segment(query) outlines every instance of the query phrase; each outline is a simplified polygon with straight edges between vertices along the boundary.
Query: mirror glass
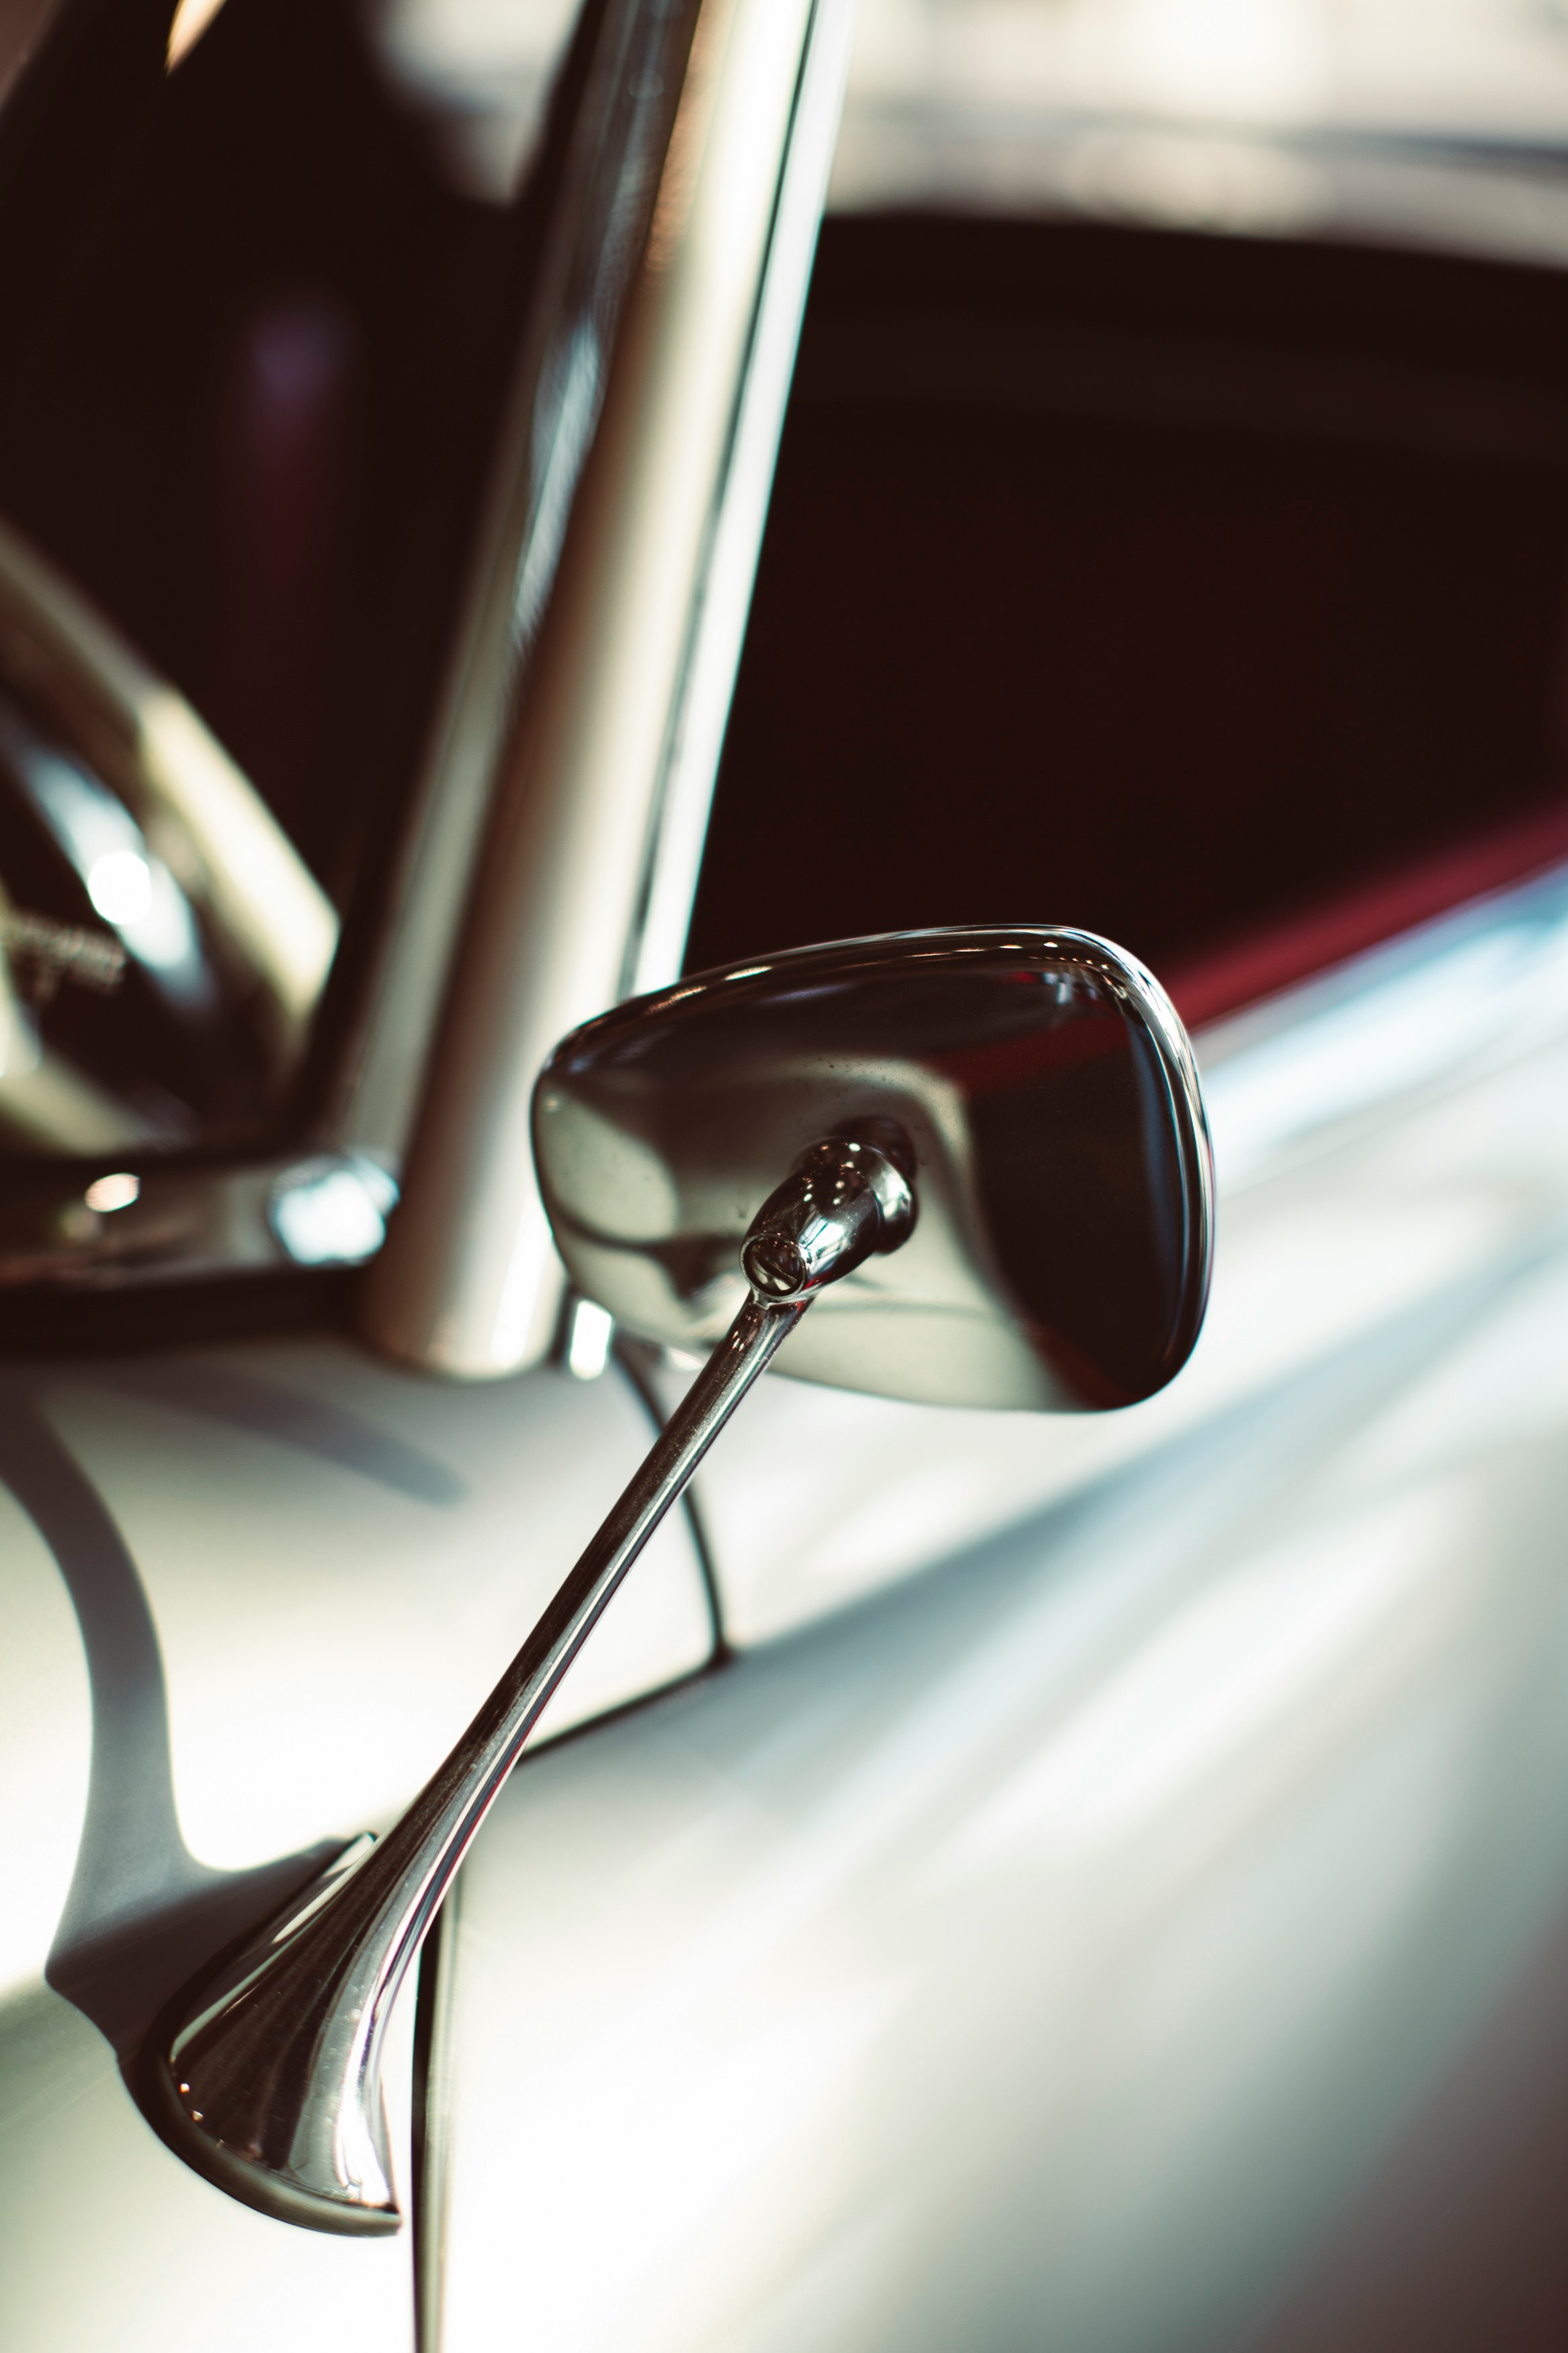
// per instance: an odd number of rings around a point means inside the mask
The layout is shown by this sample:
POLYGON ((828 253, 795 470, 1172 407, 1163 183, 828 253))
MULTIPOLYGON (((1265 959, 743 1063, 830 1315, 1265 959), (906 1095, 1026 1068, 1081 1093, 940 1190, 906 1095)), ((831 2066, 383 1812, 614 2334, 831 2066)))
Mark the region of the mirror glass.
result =
POLYGON ((1164 1386, 1190 1355, 1206 1302, 1212 1229, 1212 1167, 1195 1068, 1181 1022, 1152 976, 1119 949, 1086 933, 1026 926, 910 933, 805 950, 696 977, 604 1016, 564 1040, 542 1076, 533 1105, 536 1159, 557 1240, 576 1286, 637 1335, 689 1350, 718 1339, 745 1295, 737 1249, 753 1214, 806 1146, 831 1134, 885 1135, 914 1161, 918 1214, 911 1239, 826 1290, 780 1354, 781 1372, 907 1399, 993 1407, 1100 1409, 1132 1403, 1164 1386))

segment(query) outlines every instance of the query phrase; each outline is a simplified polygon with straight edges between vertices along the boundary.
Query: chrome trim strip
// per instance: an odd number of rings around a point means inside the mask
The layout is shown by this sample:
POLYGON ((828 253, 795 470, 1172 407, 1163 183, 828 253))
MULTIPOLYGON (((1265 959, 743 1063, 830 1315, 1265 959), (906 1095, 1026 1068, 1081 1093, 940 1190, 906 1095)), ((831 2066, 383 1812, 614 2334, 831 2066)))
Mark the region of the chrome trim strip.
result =
POLYGON ((699 595, 650 847, 645 903, 622 983, 624 995, 642 995, 677 978, 680 970, 729 712, 744 634, 847 78, 855 19, 855 0, 816 0, 744 379, 713 522, 708 563, 699 595))
POLYGON ((401 1155, 415 1121, 447 975, 515 713, 520 678, 535 651, 540 617, 556 580, 570 509, 602 414, 611 360, 638 276, 639 257, 672 130, 696 11, 689 4, 658 9, 640 0, 618 0, 606 13, 574 131, 492 474, 484 533, 405 846, 377 966, 324 1124, 327 1141, 401 1155))
MULTIPOLYGON (((404 1202, 366 1288, 363 1330, 393 1354, 465 1377, 494 1377, 521 1368, 549 1350, 563 1282, 532 1168, 528 1109, 534 1078, 556 1039, 616 997, 645 892, 649 837, 693 656, 692 606, 709 577, 748 362, 763 354, 757 304, 765 268, 786 224, 797 269, 810 262, 795 196, 781 208, 778 191, 816 14, 811 0, 703 0, 642 266, 529 679, 527 697, 486 849, 405 1180, 404 1202)), ((759 389, 750 447, 770 448, 759 389)), ((788 372, 773 361, 772 401, 781 410, 788 372)), ((755 472, 742 477, 753 516, 760 502, 755 472)))

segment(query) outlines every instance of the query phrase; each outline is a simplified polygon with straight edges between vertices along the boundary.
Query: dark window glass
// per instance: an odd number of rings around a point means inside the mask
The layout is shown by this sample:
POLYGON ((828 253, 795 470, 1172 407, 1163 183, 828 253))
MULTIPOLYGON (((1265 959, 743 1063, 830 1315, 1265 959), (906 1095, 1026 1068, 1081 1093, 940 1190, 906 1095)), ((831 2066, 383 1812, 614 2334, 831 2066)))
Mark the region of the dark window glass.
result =
POLYGON ((1226 984, 1188 992, 1196 1016, 1291 975, 1289 958, 1240 955, 1245 940, 1300 937, 1299 967, 1568 847, 1563 753, 1563 590, 1568 536, 1568 291, 1557 273, 1352 248, 1003 221, 865 217, 826 224, 689 951, 692 968, 789 944, 903 926, 1027 919, 1075 923, 1107 934, 1179 979, 1225 964, 1226 984), (1321 910, 1355 902, 1337 929, 1321 910))

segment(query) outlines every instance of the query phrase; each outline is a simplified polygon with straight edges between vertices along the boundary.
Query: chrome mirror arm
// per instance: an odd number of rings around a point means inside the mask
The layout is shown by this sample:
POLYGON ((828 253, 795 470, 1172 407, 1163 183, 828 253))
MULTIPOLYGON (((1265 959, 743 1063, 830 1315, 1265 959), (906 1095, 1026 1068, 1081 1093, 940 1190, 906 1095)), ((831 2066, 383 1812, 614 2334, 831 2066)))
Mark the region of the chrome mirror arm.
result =
POLYGON ((746 1392, 822 1289, 874 1253, 897 1249, 913 1228, 916 1198, 898 1148, 838 1136, 811 1147, 755 1217, 741 1250, 751 1294, 634 1477, 458 1743, 384 1839, 362 1838, 182 2005, 174 2029, 152 2053, 152 2100, 165 2138, 196 2170, 251 2207, 301 2225, 340 2233, 381 2234, 399 2227, 381 2083, 381 2053, 393 2005, 462 1859, 546 1704, 623 1578, 746 1392))

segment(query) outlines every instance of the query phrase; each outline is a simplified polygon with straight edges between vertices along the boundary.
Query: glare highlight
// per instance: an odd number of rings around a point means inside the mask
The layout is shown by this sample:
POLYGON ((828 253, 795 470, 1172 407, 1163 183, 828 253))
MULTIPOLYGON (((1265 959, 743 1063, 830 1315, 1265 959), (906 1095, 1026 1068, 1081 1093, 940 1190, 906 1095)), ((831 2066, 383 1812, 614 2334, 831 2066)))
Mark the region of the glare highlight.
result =
POLYGON ((133 851, 115 850, 96 859, 86 878, 86 888, 95 910, 104 920, 118 926, 137 924, 145 919, 151 910, 153 899, 152 873, 145 860, 133 851))
POLYGON ((166 70, 172 73, 190 53, 209 27, 223 5, 223 0, 179 0, 171 23, 166 51, 166 70))
POLYGON ((132 1206, 139 1198, 141 1189, 139 1177, 132 1172, 114 1172, 96 1179, 85 1189, 84 1199, 87 1208, 98 1214, 110 1213, 132 1206))
POLYGON ((605 1309, 591 1301, 581 1300, 574 1310, 567 1349, 568 1370, 578 1379, 591 1380, 599 1377, 607 1366, 614 1333, 614 1320, 605 1309))
POLYGON ((385 1240, 386 1219, 397 1199, 398 1187, 389 1172, 364 1155, 309 1163, 280 1178, 268 1208, 273 1229, 288 1256, 301 1266, 359 1264, 373 1256, 385 1240))

